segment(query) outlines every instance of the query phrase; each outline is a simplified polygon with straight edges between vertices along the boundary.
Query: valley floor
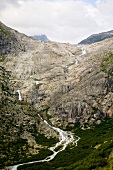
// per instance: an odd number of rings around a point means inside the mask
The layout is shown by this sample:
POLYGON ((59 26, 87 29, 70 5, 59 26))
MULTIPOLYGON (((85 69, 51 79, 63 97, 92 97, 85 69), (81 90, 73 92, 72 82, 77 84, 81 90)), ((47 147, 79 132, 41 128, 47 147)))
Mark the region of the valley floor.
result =
POLYGON ((81 139, 80 140, 78 143, 78 146, 68 145, 68 147, 63 151, 59 153, 58 154, 54 159, 54 160, 47 162, 43 163, 39 163, 30 165, 24 165, 19 167, 18 170, 66 170, 89 170, 93 169, 98 170, 112 170, 113 168, 113 123, 113 119, 106 119, 106 120, 101 123, 103 124, 97 125, 94 127, 90 128, 92 129, 82 130, 78 128, 78 124, 75 124, 74 128, 70 129, 76 134, 79 135, 81 139))

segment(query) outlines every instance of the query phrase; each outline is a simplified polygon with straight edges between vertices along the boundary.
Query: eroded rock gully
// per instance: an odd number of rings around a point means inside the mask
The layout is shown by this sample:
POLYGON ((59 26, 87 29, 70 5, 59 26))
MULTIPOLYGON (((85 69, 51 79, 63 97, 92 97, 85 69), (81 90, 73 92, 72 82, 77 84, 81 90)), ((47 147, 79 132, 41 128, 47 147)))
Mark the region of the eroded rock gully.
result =
POLYGON ((43 106, 47 106, 49 108, 48 113, 50 120, 53 124, 56 124, 65 126, 68 124, 72 124, 78 121, 82 124, 84 123, 91 124, 95 123, 99 124, 101 118, 108 116, 109 117, 113 117, 113 78, 111 75, 109 78, 109 82, 108 81, 107 74, 101 70, 101 65, 103 58, 109 54, 109 52, 113 52, 113 38, 101 42, 90 45, 80 46, 63 43, 49 42, 44 42, 33 40, 21 34, 17 33, 19 39, 21 36, 21 46, 26 48, 25 50, 21 50, 16 53, 10 53, 2 63, 2 65, 12 72, 13 77, 12 82, 15 87, 15 95, 18 89, 20 91, 23 101, 31 103, 37 108, 43 109, 42 105, 43 106), (110 87, 108 84, 110 83, 110 87))

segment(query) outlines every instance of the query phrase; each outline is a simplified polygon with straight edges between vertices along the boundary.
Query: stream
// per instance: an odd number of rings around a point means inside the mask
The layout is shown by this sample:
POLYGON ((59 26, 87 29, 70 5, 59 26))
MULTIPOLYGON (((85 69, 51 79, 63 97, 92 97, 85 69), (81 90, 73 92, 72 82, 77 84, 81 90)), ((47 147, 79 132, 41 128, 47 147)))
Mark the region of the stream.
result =
MULTIPOLYGON (((41 162, 45 162, 50 161, 60 152, 66 149, 67 145, 71 143, 76 145, 77 147, 77 144, 80 139, 80 137, 76 136, 76 139, 74 139, 74 137, 72 133, 73 132, 68 132, 64 131, 59 128, 57 128, 51 125, 38 114, 38 115, 42 121, 45 121, 43 122, 49 126, 49 127, 53 129, 59 133, 59 142, 55 144, 57 145, 54 146, 49 148, 49 151, 50 149, 53 153, 52 155, 48 156, 44 159, 43 160, 33 161, 25 163, 15 165, 11 167, 11 170, 17 170, 18 167, 22 165, 29 164, 31 164, 41 162), (59 149, 56 151, 54 150, 59 149)), ((79 57, 83 56, 88 53, 86 51, 84 48, 81 48, 82 52, 80 56, 79 54, 79 57)), ((22 99, 21 95, 20 90, 17 90, 19 97, 20 102, 22 99)), ((78 59, 76 59, 76 64, 78 64, 78 59)), ((36 81, 36 85, 37 84, 40 82, 36 81)))
POLYGON ((77 144, 80 139, 80 137, 76 136, 76 141, 74 138, 73 134, 71 132, 67 132, 62 130, 59 128, 57 128, 51 125, 45 120, 43 120, 43 119, 38 113, 38 115, 42 121, 45 121, 43 122, 49 126, 49 127, 53 129, 59 133, 59 142, 55 144, 57 145, 54 146, 49 148, 49 151, 50 149, 53 153, 52 155, 48 156, 44 159, 43 160, 33 161, 25 163, 18 164, 11 167, 11 170, 17 170, 18 167, 22 165, 37 163, 41 162, 45 162, 50 161, 60 152, 64 150, 66 150, 64 149, 68 146, 67 145, 71 143, 76 144, 77 147, 77 144), (55 150, 58 146, 59 148, 56 152, 55 150), (62 147, 59 147, 60 146, 62 147))

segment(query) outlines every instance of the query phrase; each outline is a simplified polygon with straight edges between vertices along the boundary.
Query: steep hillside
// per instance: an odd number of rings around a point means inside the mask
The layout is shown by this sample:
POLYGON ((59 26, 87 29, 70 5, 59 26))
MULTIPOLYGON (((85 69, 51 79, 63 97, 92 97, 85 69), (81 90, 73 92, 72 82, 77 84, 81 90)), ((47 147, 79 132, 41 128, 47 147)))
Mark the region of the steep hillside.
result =
POLYGON ((78 44, 90 44, 101 41, 106 39, 111 38, 113 37, 113 30, 105 32, 103 32, 98 34, 94 34, 83 40, 78 44))
POLYGON ((21 40, 23 36, 26 36, 22 34, 20 34, 16 31, 10 28, 5 26, 1 21, 0 24, 0 55, 4 55, 10 53, 14 53, 12 54, 17 53, 20 51, 25 51, 25 47, 24 44, 21 43, 21 40), (17 35, 19 34, 20 36, 17 35))
MULTIPOLYGON (((60 126, 66 126, 70 124, 72 125, 76 122, 80 122, 83 127, 84 123, 88 125, 98 124, 101 123, 101 119, 105 117, 113 117, 113 100, 113 78, 112 74, 113 64, 113 39, 108 39, 101 42, 90 45, 84 46, 76 46, 68 44, 64 44, 51 42, 44 42, 36 41, 26 37, 20 42, 26 44, 26 52, 21 51, 14 55, 9 55, 2 63, 2 65, 12 72, 13 78, 15 85, 14 84, 15 91, 20 90, 23 101, 33 104, 35 108, 39 108, 45 105, 49 108, 48 112, 48 116, 51 122, 60 126)), ((17 35, 21 38, 21 33, 17 35)))
MULTIPOLYGON (((1 51, 0 60, 0 108, 1 106, 0 115, 0 121, 1 128, 0 135, 1 158, 0 165, 1 167, 32 160, 45 158, 51 152, 47 150, 48 146, 49 146, 56 142, 56 138, 57 134, 39 118, 38 113, 51 124, 62 128, 71 130, 79 136, 82 133, 83 142, 90 142, 88 146, 89 150, 85 150, 84 155, 88 155, 95 150, 92 149, 92 141, 93 137, 90 133, 95 134, 96 129, 92 132, 92 128, 96 125, 102 129, 101 138, 98 137, 94 144, 96 145, 97 139, 101 142, 100 144, 104 143, 104 138, 111 142, 110 146, 104 146, 112 148, 112 135, 110 136, 112 125, 112 121, 106 125, 107 130, 103 129, 103 124, 101 125, 105 118, 113 118, 113 38, 107 39, 103 41, 89 45, 82 45, 76 46, 64 43, 45 42, 34 40, 7 27, 0 22, 0 47, 1 51), (91 141, 87 141, 80 129, 78 135, 76 130, 79 124, 82 129, 91 129, 88 138, 89 139, 91 135, 91 141), (21 99, 19 98, 19 94, 21 95, 21 99)), ((71 152, 70 158, 70 163, 75 168, 80 165, 80 162, 74 165, 75 158, 71 152)), ((62 165, 58 164, 61 169, 67 165, 67 169, 70 169, 69 164, 65 164, 65 156, 63 156, 64 161, 62 165)), ((102 154, 107 154, 107 160, 110 153, 112 156, 112 149, 107 152, 104 147, 102 154)), ((105 161, 106 157, 104 156, 99 160, 105 161)), ((74 145, 72 151, 76 151, 76 146, 74 145)), ((79 161, 81 155, 78 149, 79 161)), ((87 148, 87 145, 81 147, 82 148, 87 148)), ((69 147, 69 154, 71 151, 70 146, 69 147)), ((86 161, 84 157, 84 166, 86 161)), ((108 166, 104 164, 101 166, 108 166)), ((52 166, 49 163, 48 166, 52 166)))
MULTIPOLYGON (((33 49, 32 42, 32 41, 35 42, 35 39, 34 41, 30 38, 23 34, 18 32, 19 31, 14 30, 10 28, 5 25, 0 21, 0 57, 2 56, 11 54, 11 56, 19 55, 17 54, 21 52, 23 53, 27 52, 26 51, 31 49, 31 46, 33 49)), ((34 46, 35 48, 35 45, 34 46)))
MULTIPOLYGON (((56 143, 56 138, 55 140, 56 133, 45 124, 43 122, 38 116, 39 111, 38 113, 33 107, 33 106, 26 102, 18 100, 18 93, 14 94, 13 83, 12 85, 11 78, 11 73, 7 71, 2 67, 0 65, 0 168, 6 166, 21 162, 24 162, 37 159, 43 158, 52 152, 46 149, 54 143, 56 143), (50 133, 52 136, 52 138, 50 138, 50 133), (46 134, 46 137, 43 135, 46 134)), ((40 110, 40 114, 42 114, 41 111, 40 110)), ((43 114, 45 114, 44 110, 43 114)))

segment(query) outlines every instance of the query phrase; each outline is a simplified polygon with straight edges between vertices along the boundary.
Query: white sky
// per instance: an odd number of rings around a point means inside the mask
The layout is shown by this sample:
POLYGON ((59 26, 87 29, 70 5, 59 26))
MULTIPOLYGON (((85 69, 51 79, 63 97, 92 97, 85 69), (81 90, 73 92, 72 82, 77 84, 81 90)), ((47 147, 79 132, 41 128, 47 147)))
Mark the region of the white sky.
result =
POLYGON ((75 44, 86 38, 92 34, 110 30, 113 30, 113 0, 0 0, 0 19, 4 24, 28 35, 35 35, 46 34, 49 39, 53 41, 64 42, 75 44))

